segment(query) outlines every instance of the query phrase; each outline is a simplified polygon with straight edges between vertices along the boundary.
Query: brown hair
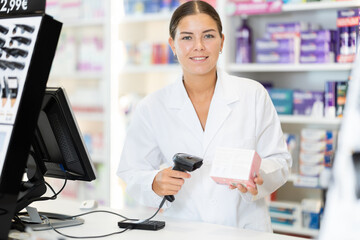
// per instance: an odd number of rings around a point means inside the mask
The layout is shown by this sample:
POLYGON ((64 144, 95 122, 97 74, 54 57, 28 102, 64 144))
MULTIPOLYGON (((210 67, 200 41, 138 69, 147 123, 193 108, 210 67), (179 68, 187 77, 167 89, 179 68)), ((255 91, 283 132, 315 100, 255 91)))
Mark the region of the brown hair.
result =
POLYGON ((176 30, 180 21, 185 17, 191 15, 195 15, 199 13, 203 13, 208 15, 216 22, 219 33, 222 38, 222 25, 221 20, 218 14, 214 8, 209 4, 203 1, 189 1, 179 6, 175 11, 172 16, 171 21, 170 19, 169 32, 170 36, 174 39, 175 38, 176 30))

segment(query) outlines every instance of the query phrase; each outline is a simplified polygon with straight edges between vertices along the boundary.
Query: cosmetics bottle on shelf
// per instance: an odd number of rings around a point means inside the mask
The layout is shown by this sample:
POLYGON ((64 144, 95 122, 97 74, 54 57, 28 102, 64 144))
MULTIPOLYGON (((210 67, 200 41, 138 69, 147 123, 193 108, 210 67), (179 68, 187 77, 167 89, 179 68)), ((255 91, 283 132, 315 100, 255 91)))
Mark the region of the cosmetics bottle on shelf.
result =
POLYGON ((358 26, 353 26, 349 27, 349 50, 350 54, 356 54, 357 46, 357 30, 358 26))
POLYGON ((248 24, 247 16, 246 15, 242 15, 242 22, 241 26, 237 29, 236 34, 236 55, 235 62, 238 63, 251 63, 252 61, 252 52, 251 48, 252 36, 252 30, 248 24))
POLYGON ((349 47, 350 46, 349 39, 349 28, 347 27, 340 27, 339 30, 339 35, 340 43, 339 48, 340 54, 345 55, 349 55, 350 52, 349 47))

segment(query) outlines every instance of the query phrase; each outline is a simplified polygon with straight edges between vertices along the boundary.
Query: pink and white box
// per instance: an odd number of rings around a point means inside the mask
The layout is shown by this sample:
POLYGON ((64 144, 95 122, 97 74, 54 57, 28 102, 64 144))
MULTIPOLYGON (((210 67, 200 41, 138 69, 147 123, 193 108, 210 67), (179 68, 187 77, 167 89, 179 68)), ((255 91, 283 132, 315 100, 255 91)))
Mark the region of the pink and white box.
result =
POLYGON ((211 177, 216 183, 225 185, 238 184, 242 184, 248 187, 255 187, 254 178, 259 174, 259 170, 261 162, 261 158, 260 157, 255 150, 242 149, 236 148, 225 148, 221 147, 216 149, 215 157, 213 162, 210 174, 211 177))

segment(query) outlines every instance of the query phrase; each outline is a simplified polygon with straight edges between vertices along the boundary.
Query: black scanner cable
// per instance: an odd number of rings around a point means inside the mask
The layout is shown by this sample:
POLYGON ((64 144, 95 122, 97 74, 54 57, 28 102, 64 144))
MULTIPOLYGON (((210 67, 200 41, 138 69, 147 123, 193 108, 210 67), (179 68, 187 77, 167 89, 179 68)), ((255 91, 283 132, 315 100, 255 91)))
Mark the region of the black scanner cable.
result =
MULTIPOLYGON (((97 210, 84 213, 67 217, 61 219, 70 219, 78 217, 96 213, 106 213, 115 215, 120 217, 124 219, 123 221, 133 221, 137 223, 144 223, 148 222, 156 216, 164 204, 166 200, 165 196, 161 202, 156 212, 150 217, 143 220, 129 218, 120 214, 111 211, 103 210, 97 210)), ((41 215, 41 218, 47 221, 47 223, 51 228, 53 230, 57 233, 65 237, 70 238, 78 239, 95 238, 101 238, 123 233, 126 231, 131 229, 131 227, 130 226, 121 231, 111 233, 102 235, 86 236, 73 236, 62 233, 55 228, 51 223, 49 218, 45 215, 41 215)))
MULTIPOLYGON (((123 221, 132 221, 135 223, 144 223, 148 222, 155 217, 163 206, 166 201, 166 197, 164 197, 161 202, 156 212, 150 217, 143 220, 129 218, 120 214, 111 211, 103 210, 96 210, 76 215, 66 217, 61 219, 65 220, 66 219, 70 219, 95 213, 106 213, 115 215, 120 217, 124 219, 123 221)), ((48 217, 44 215, 39 215, 42 219, 47 221, 47 223, 51 228, 53 230, 57 233, 65 237, 78 239, 93 238, 100 238, 118 234, 122 233, 132 228, 130 226, 121 231, 111 233, 103 235, 93 236, 73 236, 65 234, 60 232, 53 226, 48 217)), ((57 197, 62 191, 65 187, 67 182, 67 175, 65 174, 65 180, 63 186, 56 194, 53 188, 45 181, 45 183, 50 189, 53 193, 54 195, 50 197, 42 197, 33 199, 33 201, 53 200, 57 198, 57 197)), ((65 173, 68 172, 66 170, 62 168, 65 173)))

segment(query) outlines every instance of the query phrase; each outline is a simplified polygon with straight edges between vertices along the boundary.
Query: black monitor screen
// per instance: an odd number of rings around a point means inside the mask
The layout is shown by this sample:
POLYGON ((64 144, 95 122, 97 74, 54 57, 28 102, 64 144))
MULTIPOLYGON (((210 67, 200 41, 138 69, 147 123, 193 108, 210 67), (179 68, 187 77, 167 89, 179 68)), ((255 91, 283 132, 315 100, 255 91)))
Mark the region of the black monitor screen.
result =
POLYGON ((67 180, 72 180, 91 181, 96 178, 94 168, 87 151, 80 131, 78 127, 64 88, 47 88, 44 97, 29 155, 27 166, 27 170, 28 180, 22 184, 22 190, 19 194, 16 210, 18 212, 36 200, 46 192, 44 177, 60 178, 67 180))
POLYGON ((64 89, 62 88, 47 88, 44 98, 35 133, 35 137, 32 146, 32 150, 35 157, 43 172, 44 176, 64 179, 90 181, 95 179, 94 169, 90 159, 72 111, 64 89))

